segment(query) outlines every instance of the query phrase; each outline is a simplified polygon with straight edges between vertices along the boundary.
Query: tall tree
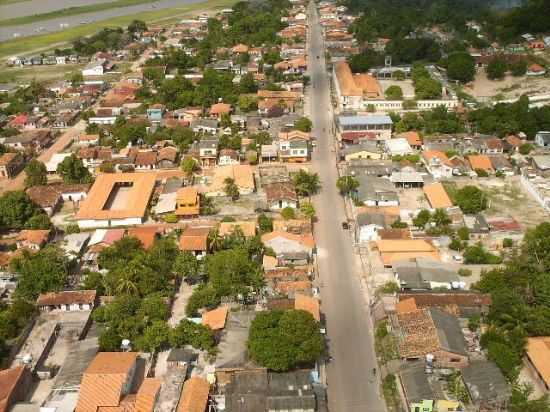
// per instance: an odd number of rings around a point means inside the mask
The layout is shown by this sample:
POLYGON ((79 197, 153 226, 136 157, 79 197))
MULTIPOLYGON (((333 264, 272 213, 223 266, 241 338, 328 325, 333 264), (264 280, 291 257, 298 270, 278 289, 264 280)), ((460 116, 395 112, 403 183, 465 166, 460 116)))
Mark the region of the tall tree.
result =
POLYGON ((93 179, 89 171, 83 164, 81 160, 74 153, 72 155, 66 158, 58 165, 57 169, 57 173, 62 177, 64 182, 69 184, 82 183, 91 183, 93 179))
POLYGON ((29 187, 47 184, 47 171, 46 167, 43 163, 36 159, 32 159, 25 168, 26 177, 25 180, 25 187, 29 187))

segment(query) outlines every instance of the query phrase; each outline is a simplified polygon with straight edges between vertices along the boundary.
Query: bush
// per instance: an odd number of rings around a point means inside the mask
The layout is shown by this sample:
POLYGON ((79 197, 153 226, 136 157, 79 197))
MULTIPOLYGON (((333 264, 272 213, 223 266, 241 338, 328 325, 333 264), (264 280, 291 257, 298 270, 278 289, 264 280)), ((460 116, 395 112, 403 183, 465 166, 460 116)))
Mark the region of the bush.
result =
POLYGON ((533 149, 534 148, 532 144, 527 143, 520 145, 519 150, 520 154, 524 155, 528 155, 533 149))
POLYGON ((485 250, 481 243, 478 243, 477 245, 466 247, 464 254, 464 262, 467 264, 498 264, 502 263, 502 257, 492 254, 485 250))
POLYGON ((449 245, 449 249, 456 251, 462 250, 464 247, 464 246, 461 240, 457 238, 453 238, 450 244, 449 245))
POLYGON ((504 248, 511 248, 513 245, 513 240, 509 238, 504 238, 502 244, 504 248))
POLYGON ((463 213, 469 214, 473 214, 481 212, 487 208, 487 197, 483 191, 476 186, 468 185, 459 190, 454 193, 453 199, 454 203, 459 206, 463 213))
POLYGON ((472 271, 470 269, 464 268, 460 268, 458 271, 458 275, 462 277, 470 277, 472 275, 472 271))
POLYGON ((460 239, 464 241, 468 241, 469 239, 470 234, 469 230, 466 226, 462 226, 457 230, 457 234, 460 239))
POLYGON ((163 216, 163 220, 167 223, 177 223, 179 219, 175 213, 170 213, 163 216))
POLYGON ((79 224, 74 223, 70 223, 72 224, 68 224, 65 228, 65 233, 68 234, 80 233, 80 229, 78 225, 79 224))
POLYGON ((478 177, 488 177, 489 175, 486 170, 482 169, 475 169, 475 171, 478 177))
POLYGON ((286 207, 281 210, 281 215, 284 220, 288 220, 296 218, 295 217, 295 209, 291 207, 286 207))

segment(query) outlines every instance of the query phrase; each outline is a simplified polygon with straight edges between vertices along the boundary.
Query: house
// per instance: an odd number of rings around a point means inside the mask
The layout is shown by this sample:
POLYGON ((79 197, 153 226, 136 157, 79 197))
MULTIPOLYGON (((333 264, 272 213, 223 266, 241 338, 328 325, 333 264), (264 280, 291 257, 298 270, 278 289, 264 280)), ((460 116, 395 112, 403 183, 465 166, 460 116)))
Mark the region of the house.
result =
POLYGON ((421 136, 418 132, 414 131, 408 131, 410 132, 405 132, 397 135, 396 137, 399 138, 405 138, 413 150, 420 150, 422 149, 423 141, 421 136))
POLYGON ((333 67, 333 76, 337 99, 339 106, 343 109, 357 110, 362 109, 367 104, 369 99, 374 99, 383 98, 383 91, 377 79, 371 75, 366 73, 355 75, 352 73, 351 69, 346 61, 339 61, 333 67))
POLYGON ((167 146, 160 149, 157 153, 157 168, 163 169, 166 168, 174 168, 178 166, 177 161, 178 151, 175 147, 167 146))
POLYGON ((429 204, 432 209, 436 209, 440 208, 444 209, 454 206, 444 187, 441 183, 437 182, 427 185, 425 185, 423 189, 424 193, 429 204))
POLYGON ((82 74, 84 77, 93 76, 101 76, 105 73, 105 69, 108 62, 104 59, 98 59, 100 60, 93 61, 87 64, 82 70, 82 74))
POLYGON ((410 166, 406 166, 401 168, 399 171, 395 170, 391 172, 390 181, 398 188, 414 188, 423 187, 424 183, 424 178, 422 173, 418 172, 414 167, 410 166))
POLYGON ((408 409, 412 412, 433 412, 435 394, 428 380, 424 364, 421 362, 412 362, 405 365, 399 373, 398 375, 408 409))
POLYGON ((449 178, 453 176, 453 169, 452 164, 449 159, 445 153, 437 150, 428 150, 422 152, 422 159, 429 173, 436 179, 449 178))
POLYGON ((536 63, 532 63, 528 68, 526 74, 528 76, 541 76, 546 74, 546 69, 542 66, 536 63))
POLYGON ((476 406, 481 406, 487 410, 505 410, 511 395, 511 389, 500 369, 493 361, 480 359, 470 361, 469 365, 462 369, 461 374, 466 388, 471 399, 476 406))
POLYGON ((158 103, 152 105, 148 107, 146 112, 148 120, 153 124, 155 124, 159 125, 163 119, 164 111, 165 113, 166 107, 162 104, 158 103))
POLYGON ((459 289, 445 291, 415 291, 409 290, 400 292, 398 295, 399 302, 404 301, 408 301, 410 305, 410 299, 414 299, 414 304, 416 308, 429 308, 434 307, 449 313, 463 318, 475 315, 487 315, 492 302, 490 295, 471 291, 467 291, 459 289))
POLYGON ((527 339, 526 349, 524 363, 531 371, 535 384, 543 389, 545 393, 550 393, 550 364, 548 360, 550 359, 550 337, 546 336, 540 337, 531 337, 527 339))
POLYGON ((472 170, 476 172, 479 171, 483 171, 488 174, 494 174, 495 170, 493 168, 491 161, 489 157, 485 155, 469 155, 467 158, 468 161, 472 170))
POLYGON ((235 165, 240 164, 240 160, 238 152, 235 150, 226 148, 221 150, 220 151, 218 161, 218 166, 235 165))
POLYGON ((510 176, 514 174, 514 168, 512 164, 508 159, 508 158, 503 155, 494 155, 489 157, 493 168, 497 172, 499 172, 510 176))
POLYGON ((80 134, 78 138, 78 144, 82 146, 94 146, 99 144, 99 138, 100 138, 99 134, 80 134))
POLYGON ((225 189, 225 182, 227 178, 233 179, 239 190, 239 195, 247 195, 253 193, 255 190, 255 181, 252 167, 249 165, 232 165, 228 166, 223 166, 217 167, 214 171, 214 175, 211 184, 207 187, 205 195, 209 197, 226 196, 225 189))
POLYGON ((95 412, 103 410, 120 410, 124 411, 135 410, 146 412, 153 412, 161 386, 161 380, 152 378, 144 378, 136 392, 132 393, 139 379, 137 362, 138 352, 98 352, 83 374, 75 412, 95 412))
POLYGON ((371 114, 369 115, 342 115, 337 117, 337 125, 341 135, 350 134, 361 134, 375 140, 387 140, 391 138, 393 121, 389 115, 381 115, 371 114))
POLYGON ((52 135, 50 129, 38 129, 32 130, 25 131, 15 136, 5 138, 3 144, 13 149, 20 150, 32 150, 39 152, 48 147, 52 142, 52 135))
POLYGON ((356 231, 355 235, 357 243, 367 243, 371 241, 379 239, 378 235, 378 231, 386 228, 386 220, 384 214, 358 213, 356 219, 356 231))
POLYGON ((394 139, 385 140, 384 142, 386 150, 390 156, 405 156, 414 152, 409 144, 407 139, 403 138, 392 138, 394 139))
POLYGON ((85 200, 81 203, 80 208, 75 217, 80 228, 89 228, 119 226, 126 226, 142 224, 147 214, 147 208, 155 186, 155 173, 107 173, 98 175, 85 200))
POLYGON ((79 290, 75 291, 70 291, 52 292, 40 294, 37 300, 37 307, 42 311, 51 311, 55 310, 68 311, 80 311, 84 310, 86 311, 91 310, 96 306, 97 300, 97 292, 94 290, 79 290))
POLYGON ((476 240, 480 240, 485 238, 489 236, 490 231, 490 227, 485 217, 481 214, 474 215, 464 215, 464 224, 468 229, 470 233, 470 239, 476 240))
POLYGON ((200 212, 200 197, 197 188, 188 186, 180 189, 176 193, 176 207, 175 212, 178 217, 197 217, 200 212))
POLYGON ((204 312, 202 315, 202 325, 210 327, 211 330, 216 331, 224 328, 226 323, 227 317, 229 310, 229 306, 221 306, 216 309, 204 312))
POLYGON ((20 249, 40 250, 48 241, 50 236, 50 230, 22 230, 18 235, 16 239, 17 248, 20 249))
POLYGON ((275 211, 290 207, 294 209, 298 208, 298 197, 294 185, 290 182, 275 182, 263 186, 266 195, 268 208, 275 211))
POLYGON ((192 253, 199 260, 206 256, 208 249, 209 238, 210 228, 200 227, 187 227, 181 234, 179 240, 179 248, 183 251, 192 253))
POLYGON ((221 222, 219 226, 218 232, 219 236, 223 237, 232 235, 237 229, 243 234, 245 238, 250 238, 256 236, 256 223, 252 221, 237 221, 235 222, 221 222))
POLYGON ((415 258, 423 257, 438 261, 440 258, 437 249, 428 241, 421 239, 399 239, 397 240, 378 240, 375 245, 381 256, 384 266, 389 267, 393 266, 394 263, 403 260, 407 260, 415 258))
POLYGON ((167 359, 167 365, 169 369, 181 368, 184 369, 188 368, 192 363, 196 362, 198 357, 195 353, 190 350, 186 349, 175 348, 170 350, 167 359))
POLYGON ((457 270, 451 266, 429 258, 423 257, 417 257, 406 260, 393 260, 393 271, 395 278, 402 290, 430 290, 438 288, 457 289, 460 285, 460 280, 457 270))
POLYGON ((126 235, 128 237, 132 237, 138 239, 141 243, 144 249, 150 249, 158 238, 159 233, 157 227, 153 226, 140 226, 136 227, 128 228, 126 235))
POLYGON ((384 155, 382 151, 378 145, 376 141, 368 140, 362 140, 357 144, 349 145, 340 150, 340 159, 350 163, 351 160, 362 159, 367 159, 378 160, 382 159, 384 155))
POLYGON ((355 177, 360 183, 353 196, 358 200, 362 202, 367 206, 399 206, 399 197, 395 188, 391 181, 388 179, 374 176, 356 175, 355 177))
POLYGON ((548 155, 534 155, 532 156, 531 157, 531 162, 536 172, 544 177, 549 177, 550 175, 550 156, 548 155))
POLYGON ((205 379, 197 376, 193 376, 184 382, 183 388, 176 412, 201 412, 206 410, 209 398, 210 386, 209 382, 205 379))
POLYGON ((24 168, 25 164, 25 160, 23 156, 19 153, 13 153, 7 152, 0 156, 0 180, 14 177, 24 168))
POLYGON ((263 244, 267 247, 272 248, 279 260, 305 260, 306 262, 310 260, 313 254, 315 247, 315 242, 311 234, 301 235, 296 235, 291 233, 279 231, 274 231, 263 235, 261 238, 263 244))
POLYGON ((61 197, 59 192, 51 185, 43 185, 39 186, 34 186, 27 189, 26 192, 30 199, 44 210, 48 216, 52 216, 56 211, 58 207, 61 203, 61 197))
POLYGON ((219 142, 218 139, 201 139, 198 144, 200 163, 202 167, 211 167, 216 165, 218 154, 218 146, 219 142))
POLYGON ((441 367, 463 368, 467 366, 469 361, 466 343, 458 319, 454 316, 435 308, 425 309, 419 309, 407 308, 406 311, 397 312, 397 322, 403 337, 399 343, 399 352, 402 359, 411 360, 424 359, 428 354, 433 355, 434 362, 441 367))
POLYGON ((320 313, 320 304, 319 299, 299 293, 295 293, 295 302, 294 309, 299 310, 303 310, 311 314, 316 321, 320 322, 321 318, 320 313))
POLYGON ((218 129, 218 119, 193 119, 189 127, 196 133, 210 134, 213 135, 217 133, 218 129))
POLYGON ((269 108, 276 106, 280 107, 284 110, 291 112, 294 112, 297 104, 300 99, 300 94, 296 92, 288 91, 279 91, 261 90, 257 91, 259 114, 266 114, 269 108))
POLYGON ((540 131, 536 133, 535 138, 535 144, 539 146, 540 147, 550 147, 550 132, 546 131, 540 131))
POLYGON ((232 110, 232 106, 229 104, 224 103, 220 102, 212 105, 209 110, 209 113, 210 117, 214 117, 220 119, 224 115, 228 115, 230 114, 232 110))
POLYGON ((0 412, 7 412, 18 402, 24 401, 30 388, 31 388, 33 379, 29 368, 25 366, 17 366, 9 369, 0 370, 0 412))
POLYGON ((139 151, 135 154, 135 158, 133 162, 136 170, 152 170, 157 168, 157 152, 150 150, 146 151, 139 151))

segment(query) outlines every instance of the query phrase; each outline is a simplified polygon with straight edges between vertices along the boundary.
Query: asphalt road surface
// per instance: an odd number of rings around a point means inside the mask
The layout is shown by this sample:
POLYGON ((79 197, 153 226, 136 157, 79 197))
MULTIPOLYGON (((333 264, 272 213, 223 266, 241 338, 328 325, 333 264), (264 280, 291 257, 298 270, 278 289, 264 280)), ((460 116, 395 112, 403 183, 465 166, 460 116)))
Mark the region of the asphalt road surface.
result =
POLYGON ((317 137, 317 146, 313 155, 313 169, 319 173, 322 184, 322 191, 314 199, 318 220, 315 230, 318 252, 319 269, 321 286, 322 308, 326 317, 329 353, 333 360, 327 366, 329 407, 332 412, 386 412, 385 402, 379 397, 379 375, 373 376, 372 370, 376 365, 373 347, 372 324, 367 314, 368 308, 360 284, 360 265, 354 253, 350 233, 341 228, 341 222, 346 219, 343 201, 336 188, 337 171, 331 131, 330 91, 324 56, 324 49, 318 15, 312 3, 310 7, 310 37, 309 46, 311 87, 309 89, 309 100, 311 116, 313 123, 313 135, 317 137))

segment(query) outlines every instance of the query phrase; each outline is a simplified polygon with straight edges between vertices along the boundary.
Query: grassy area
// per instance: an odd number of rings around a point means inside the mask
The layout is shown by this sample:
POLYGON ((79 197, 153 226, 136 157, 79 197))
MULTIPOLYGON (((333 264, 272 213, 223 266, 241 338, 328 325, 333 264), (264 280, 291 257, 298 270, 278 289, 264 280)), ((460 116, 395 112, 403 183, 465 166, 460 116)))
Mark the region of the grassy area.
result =
POLYGON ((24 0, 0 0, 0 5, 5 5, 13 3, 21 2, 22 1, 26 1, 24 0))
POLYGON ((0 83, 27 83, 34 79, 38 81, 48 81, 57 80, 61 78, 69 78, 72 73, 82 69, 83 65, 78 65, 69 64, 61 66, 51 65, 25 67, 3 68, 0 72, 0 83))
POLYGON ((47 51, 64 45, 80 37, 88 36, 93 34, 105 27, 118 27, 128 25, 132 20, 137 19, 143 20, 147 22, 154 22, 163 21, 167 23, 174 21, 186 14, 199 10, 223 8, 234 4, 237 0, 208 0, 208 1, 180 7, 139 13, 105 20, 75 27, 59 32, 16 39, 0 43, 0 60, 15 55, 21 55, 47 51))
POLYGON ((18 17, 2 20, 0 20, 0 25, 5 26, 10 26, 34 23, 37 22, 56 18, 73 16, 91 12, 95 12, 107 10, 115 8, 125 7, 135 5, 151 2, 155 0, 119 0, 111 2, 81 6, 76 6, 39 14, 18 17))

